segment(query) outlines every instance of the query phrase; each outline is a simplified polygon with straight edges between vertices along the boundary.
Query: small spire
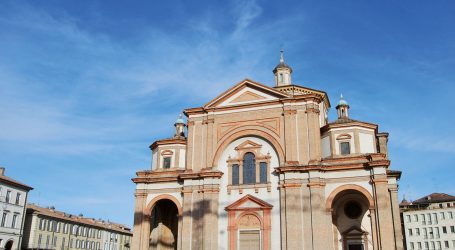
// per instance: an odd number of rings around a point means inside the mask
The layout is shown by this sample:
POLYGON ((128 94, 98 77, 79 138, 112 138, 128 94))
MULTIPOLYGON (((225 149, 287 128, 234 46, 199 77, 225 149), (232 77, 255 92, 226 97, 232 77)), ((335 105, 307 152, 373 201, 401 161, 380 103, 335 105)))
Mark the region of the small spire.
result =
POLYGON ((282 48, 280 51, 280 63, 284 63, 284 51, 282 48))
POLYGON ((341 92, 340 99, 344 99, 343 94, 341 92))

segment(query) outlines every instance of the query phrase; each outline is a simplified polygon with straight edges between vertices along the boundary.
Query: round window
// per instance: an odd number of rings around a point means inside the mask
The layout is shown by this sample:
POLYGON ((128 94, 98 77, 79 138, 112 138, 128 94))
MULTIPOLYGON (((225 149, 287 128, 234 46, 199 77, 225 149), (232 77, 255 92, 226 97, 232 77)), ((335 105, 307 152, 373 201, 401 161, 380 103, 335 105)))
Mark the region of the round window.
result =
POLYGON ((357 219, 362 213, 362 208, 360 204, 358 202, 354 201, 350 201, 346 203, 344 207, 344 212, 346 216, 352 219, 357 219))

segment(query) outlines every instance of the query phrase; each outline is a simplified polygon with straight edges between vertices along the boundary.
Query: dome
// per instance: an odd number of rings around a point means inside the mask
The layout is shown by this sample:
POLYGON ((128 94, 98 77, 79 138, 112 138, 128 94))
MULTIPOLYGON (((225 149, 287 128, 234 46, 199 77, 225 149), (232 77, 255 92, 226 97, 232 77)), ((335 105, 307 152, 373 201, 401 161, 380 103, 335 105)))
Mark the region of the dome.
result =
POLYGON ((349 106, 348 102, 344 99, 343 95, 341 95, 340 99, 337 106, 349 106))
POLYGON ((280 62, 273 70, 274 75, 278 70, 279 69, 288 69, 292 74, 292 68, 284 62, 284 52, 282 49, 280 52, 280 62))
POLYGON ((273 69, 273 73, 275 73, 279 70, 277 69, 289 69, 292 74, 292 68, 290 66, 283 62, 281 62, 273 69))
POLYGON ((184 124, 185 123, 183 119, 181 113, 179 117, 175 122, 175 124, 184 124))

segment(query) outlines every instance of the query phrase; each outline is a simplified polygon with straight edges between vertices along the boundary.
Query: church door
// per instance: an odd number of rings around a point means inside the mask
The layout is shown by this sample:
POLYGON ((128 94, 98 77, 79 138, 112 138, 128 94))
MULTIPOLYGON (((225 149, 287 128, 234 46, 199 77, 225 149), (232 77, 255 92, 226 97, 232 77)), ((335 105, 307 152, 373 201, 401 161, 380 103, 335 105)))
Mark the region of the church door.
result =
POLYGON ((260 230, 243 230, 239 232, 239 250, 260 250, 260 230))
POLYGON ((348 250, 363 250, 363 244, 349 244, 348 246, 348 250))

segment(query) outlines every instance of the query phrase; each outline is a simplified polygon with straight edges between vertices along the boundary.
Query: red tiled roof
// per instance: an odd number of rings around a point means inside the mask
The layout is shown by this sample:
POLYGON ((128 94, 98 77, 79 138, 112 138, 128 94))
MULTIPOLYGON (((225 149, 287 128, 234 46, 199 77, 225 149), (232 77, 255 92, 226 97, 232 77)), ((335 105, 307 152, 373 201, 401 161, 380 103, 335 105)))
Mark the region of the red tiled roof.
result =
POLYGON ((32 190, 33 188, 27 185, 17 181, 11 178, 4 175, 0 175, 0 181, 6 182, 8 184, 24 189, 28 191, 32 190))
POLYGON ((97 220, 93 218, 90 218, 68 214, 64 212, 58 211, 54 209, 41 207, 34 204, 27 204, 27 211, 34 211, 32 212, 43 215, 48 217, 55 218, 67 221, 70 221, 74 223, 82 224, 104 229, 121 232, 123 233, 132 235, 130 227, 121 224, 110 222, 106 222, 101 220, 97 220))
POLYGON ((428 195, 414 201, 413 200, 413 204, 431 203, 444 202, 455 201, 455 196, 450 195, 443 193, 433 193, 429 195, 428 195))

